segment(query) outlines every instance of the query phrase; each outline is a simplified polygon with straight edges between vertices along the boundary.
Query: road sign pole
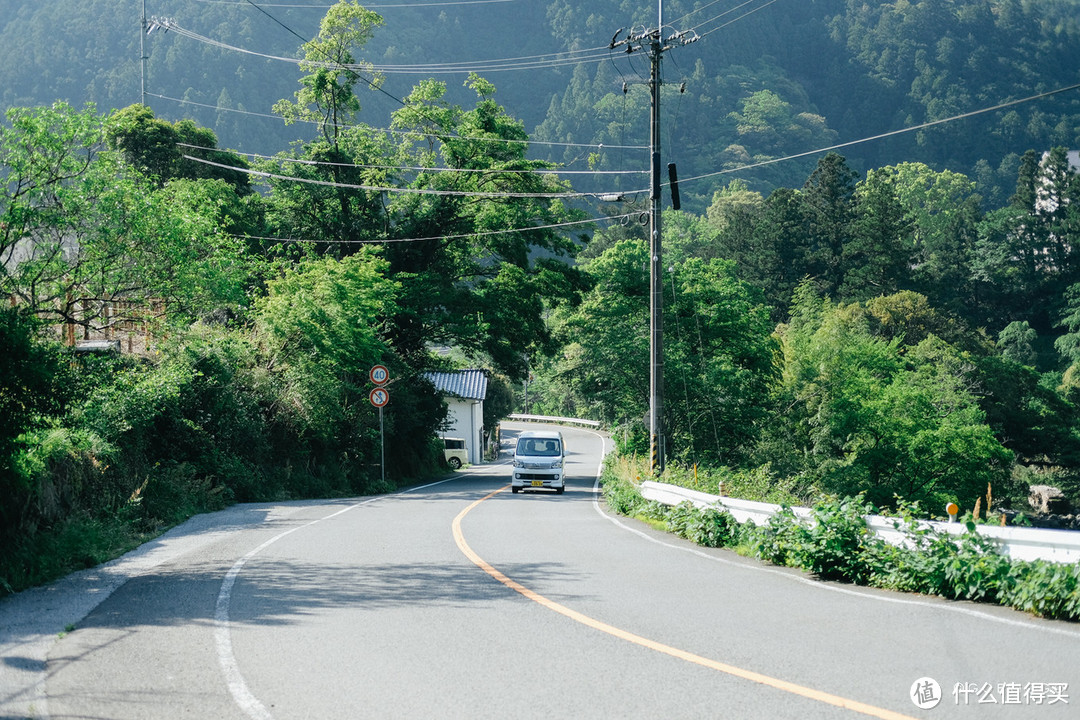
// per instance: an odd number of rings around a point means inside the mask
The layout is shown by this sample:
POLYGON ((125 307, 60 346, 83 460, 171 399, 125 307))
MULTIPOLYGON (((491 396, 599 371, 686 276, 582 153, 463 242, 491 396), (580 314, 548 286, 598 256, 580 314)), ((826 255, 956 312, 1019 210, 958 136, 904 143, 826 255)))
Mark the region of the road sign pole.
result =
POLYGON ((386 483, 385 464, 385 445, 384 406, 389 402, 389 394, 385 386, 389 379, 389 371, 385 365, 375 365, 370 370, 369 377, 376 386, 369 395, 370 402, 378 408, 380 432, 380 459, 381 479, 384 487, 386 483))

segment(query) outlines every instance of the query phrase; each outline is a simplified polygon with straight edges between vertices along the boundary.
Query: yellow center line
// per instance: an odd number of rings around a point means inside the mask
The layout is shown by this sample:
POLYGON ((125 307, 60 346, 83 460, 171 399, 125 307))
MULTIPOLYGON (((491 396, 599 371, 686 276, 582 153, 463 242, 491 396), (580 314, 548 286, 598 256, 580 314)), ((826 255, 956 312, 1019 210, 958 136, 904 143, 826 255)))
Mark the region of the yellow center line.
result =
POLYGON ((605 623, 585 615, 541 595, 508 577, 475 553, 465 540, 461 527, 462 519, 481 503, 506 490, 506 486, 494 491, 469 505, 455 517, 452 526, 455 541, 460 550, 476 565, 496 580, 531 600, 579 623, 632 643, 736 677, 754 682, 809 699, 843 708, 882 720, 916 720, 910 716, 821 691, 707 658, 657 642, 605 623))

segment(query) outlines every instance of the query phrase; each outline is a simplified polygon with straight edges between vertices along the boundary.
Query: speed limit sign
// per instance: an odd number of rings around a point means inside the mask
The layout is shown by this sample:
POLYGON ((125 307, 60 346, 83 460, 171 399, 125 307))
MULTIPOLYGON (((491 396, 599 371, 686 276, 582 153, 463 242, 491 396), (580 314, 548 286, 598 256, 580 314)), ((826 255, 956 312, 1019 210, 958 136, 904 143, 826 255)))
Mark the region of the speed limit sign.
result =
POLYGON ((389 378, 389 373, 387 367, 383 365, 376 365, 371 368, 369 376, 373 383, 380 386, 386 383, 389 378))
POLYGON ((372 390, 369 395, 369 398, 372 404, 376 407, 382 408, 389 402, 389 394, 387 389, 379 387, 372 390))

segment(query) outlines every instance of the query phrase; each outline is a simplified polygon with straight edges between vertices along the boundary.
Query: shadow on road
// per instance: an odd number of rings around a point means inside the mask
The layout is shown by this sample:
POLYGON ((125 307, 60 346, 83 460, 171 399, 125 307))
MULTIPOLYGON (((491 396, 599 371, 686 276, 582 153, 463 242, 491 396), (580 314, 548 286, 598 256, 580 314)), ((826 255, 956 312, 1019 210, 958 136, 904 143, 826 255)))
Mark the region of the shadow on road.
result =
MULTIPOLYGON (((449 566, 432 563, 374 564, 331 563, 316 564, 276 559, 261 561, 257 558, 246 564, 233 590, 229 619, 233 624, 286 625, 328 609, 353 608, 362 612, 409 607, 468 607, 515 599, 517 595, 471 564, 449 566)), ((221 586, 222 566, 213 564, 184 571, 146 575, 128 582, 79 624, 79 629, 208 624, 214 623, 217 597, 221 586)), ((500 569, 522 583, 578 579, 577 574, 569 572, 560 562, 515 563, 500 569)), ((571 601, 581 596, 562 594, 559 601, 571 601)))

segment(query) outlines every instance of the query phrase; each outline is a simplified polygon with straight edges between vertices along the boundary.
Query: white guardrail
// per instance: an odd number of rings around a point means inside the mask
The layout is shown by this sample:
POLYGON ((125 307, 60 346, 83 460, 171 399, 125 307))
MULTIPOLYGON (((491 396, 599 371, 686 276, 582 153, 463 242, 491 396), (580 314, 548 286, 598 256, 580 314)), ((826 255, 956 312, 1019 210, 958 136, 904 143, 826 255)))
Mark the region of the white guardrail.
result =
POLYGON ((528 422, 539 422, 561 424, 575 424, 598 428, 602 424, 598 421, 575 418, 546 416, 522 414, 511 414, 506 418, 510 420, 528 422))
MULTIPOLYGON (((1002 553, 1019 560, 1033 560, 1038 559, 1062 563, 1080 562, 1080 532, 1076 531, 983 525, 978 525, 977 532, 997 543, 1002 553)), ((646 499, 669 505, 676 505, 688 501, 698 507, 725 509, 740 523, 749 521, 761 526, 780 509, 780 505, 722 497, 671 485, 645 480, 640 491, 646 499)), ((901 545, 908 541, 904 532, 896 527, 899 519, 880 516, 866 516, 867 526, 887 543, 901 545)), ((935 530, 957 535, 967 532, 964 523, 924 521, 924 525, 935 530)), ((794 507, 793 512, 799 517, 808 518, 813 514, 809 508, 794 507)))

